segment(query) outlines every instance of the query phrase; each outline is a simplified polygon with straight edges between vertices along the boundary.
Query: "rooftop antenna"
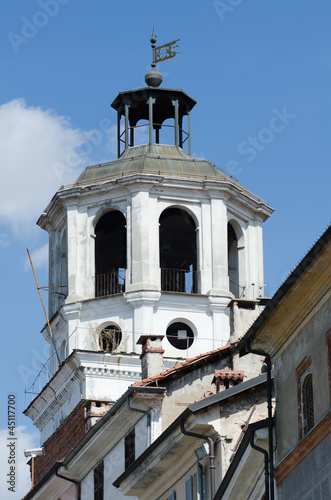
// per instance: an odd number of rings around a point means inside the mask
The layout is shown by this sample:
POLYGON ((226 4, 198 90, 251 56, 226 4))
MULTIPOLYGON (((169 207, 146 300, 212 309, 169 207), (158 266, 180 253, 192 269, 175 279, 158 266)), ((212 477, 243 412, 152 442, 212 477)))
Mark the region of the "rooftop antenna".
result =
POLYGON ((176 44, 180 39, 175 40, 171 42, 158 47, 156 47, 157 38, 155 34, 154 22, 153 25, 153 32, 150 40, 152 51, 153 56, 151 65, 152 69, 147 73, 145 77, 145 81, 149 87, 157 87, 161 84, 163 79, 161 73, 155 69, 157 63, 170 59, 174 57, 178 54, 174 49, 178 47, 176 44))
POLYGON ((55 343, 51 328, 46 310, 41 293, 41 289, 43 289, 43 287, 39 287, 38 281, 37 278, 32 261, 30 253, 28 248, 26 249, 28 254, 28 255, 31 266, 35 280, 37 288, 40 298, 45 316, 48 327, 53 345, 57 358, 58 364, 60 365, 61 364, 60 360, 55 343))

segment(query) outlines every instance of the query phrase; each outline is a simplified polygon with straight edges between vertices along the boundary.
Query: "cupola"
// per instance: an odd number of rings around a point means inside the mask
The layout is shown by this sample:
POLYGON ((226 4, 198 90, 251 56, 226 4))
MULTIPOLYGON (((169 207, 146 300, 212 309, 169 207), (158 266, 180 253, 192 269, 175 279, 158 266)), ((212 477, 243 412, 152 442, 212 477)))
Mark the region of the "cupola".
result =
POLYGON ((167 127, 173 129, 173 144, 181 148, 185 147, 190 156, 191 152, 191 125, 190 112, 197 102, 181 90, 175 89, 159 88, 163 79, 161 73, 155 69, 156 63, 172 58, 177 54, 174 50, 175 44, 178 40, 157 48, 155 47, 156 39, 154 32, 151 39, 153 54, 152 70, 147 73, 145 77, 146 87, 131 91, 120 92, 111 105, 117 112, 118 158, 122 152, 135 145, 135 132, 142 127, 148 127, 148 145, 159 144, 162 131, 167 127), (183 118, 187 116, 187 130, 183 129, 183 118), (173 124, 164 124, 167 119, 172 119, 173 124), (124 120, 124 130, 122 131, 121 126, 122 116, 124 120), (148 121, 144 124, 138 124, 141 120, 148 121))

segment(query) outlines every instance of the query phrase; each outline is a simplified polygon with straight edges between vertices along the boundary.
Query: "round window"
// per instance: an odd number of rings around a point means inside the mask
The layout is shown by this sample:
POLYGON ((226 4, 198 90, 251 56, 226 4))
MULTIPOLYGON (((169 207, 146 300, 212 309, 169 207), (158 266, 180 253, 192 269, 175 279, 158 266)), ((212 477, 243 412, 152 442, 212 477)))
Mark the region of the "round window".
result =
POLYGON ((172 346, 178 349, 184 350, 190 347, 193 343, 194 339, 194 335, 192 329, 187 325, 180 322, 176 322, 172 324, 167 328, 166 335, 168 340, 172 346))
POLYGON ((99 339, 99 343, 101 351, 113 352, 117 349, 122 339, 122 335, 121 330, 118 326, 114 325, 109 325, 101 331, 99 339))

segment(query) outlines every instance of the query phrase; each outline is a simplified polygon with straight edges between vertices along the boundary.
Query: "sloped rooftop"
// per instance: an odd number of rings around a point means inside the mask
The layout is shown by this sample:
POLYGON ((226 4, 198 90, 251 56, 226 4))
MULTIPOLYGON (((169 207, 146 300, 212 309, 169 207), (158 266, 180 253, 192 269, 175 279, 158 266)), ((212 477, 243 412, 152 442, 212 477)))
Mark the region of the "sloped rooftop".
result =
POLYGON ((87 167, 82 173, 77 180, 77 184, 93 182, 111 177, 136 173, 146 173, 188 178, 198 178, 224 180, 231 180, 236 183, 238 182, 228 174, 205 159, 197 159, 193 158, 185 151, 179 147, 173 145, 153 144, 146 144, 127 148, 117 160, 105 163, 87 167))

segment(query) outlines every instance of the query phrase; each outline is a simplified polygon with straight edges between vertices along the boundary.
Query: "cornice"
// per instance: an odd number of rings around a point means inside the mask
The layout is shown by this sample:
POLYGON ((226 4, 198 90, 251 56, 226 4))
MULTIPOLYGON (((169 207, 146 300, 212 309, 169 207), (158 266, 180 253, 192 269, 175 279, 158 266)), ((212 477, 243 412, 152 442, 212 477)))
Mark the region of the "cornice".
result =
POLYGON ((44 228, 47 220, 53 221, 58 209, 59 203, 66 204, 81 204, 83 197, 86 204, 86 198, 98 196, 117 189, 122 192, 125 188, 127 195, 138 190, 148 190, 152 192, 158 186, 162 186, 162 189, 174 189, 199 190, 203 198, 207 196, 208 198, 219 197, 234 202, 234 206, 242 204, 255 214, 259 214, 260 220, 265 220, 273 213, 273 209, 263 200, 229 178, 221 179, 185 177, 173 175, 169 176, 163 173, 159 175, 154 173, 149 174, 147 173, 138 172, 124 175, 118 175, 114 178, 101 180, 95 182, 88 185, 80 184, 74 184, 62 187, 54 196, 42 215, 38 220, 37 224, 44 228))
MULTIPOLYGON (((138 355, 109 355, 108 357, 103 353, 74 351, 66 360, 54 376, 36 397, 24 412, 27 416, 31 418, 34 424, 40 429, 52 418, 61 406, 65 403, 84 380, 92 379, 115 380, 126 380, 129 384, 141 379, 141 375, 140 371, 141 365, 140 359, 138 355), (118 364, 118 356, 121 356, 121 364, 118 364)), ((84 394, 79 396, 87 399, 84 394)))

